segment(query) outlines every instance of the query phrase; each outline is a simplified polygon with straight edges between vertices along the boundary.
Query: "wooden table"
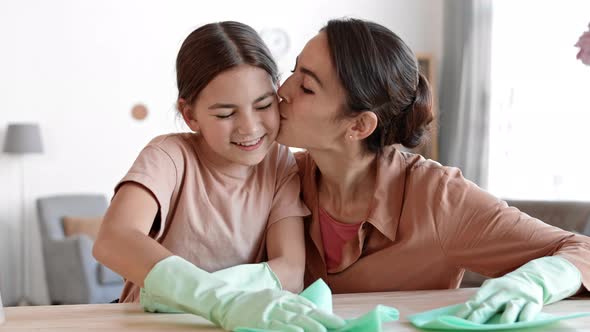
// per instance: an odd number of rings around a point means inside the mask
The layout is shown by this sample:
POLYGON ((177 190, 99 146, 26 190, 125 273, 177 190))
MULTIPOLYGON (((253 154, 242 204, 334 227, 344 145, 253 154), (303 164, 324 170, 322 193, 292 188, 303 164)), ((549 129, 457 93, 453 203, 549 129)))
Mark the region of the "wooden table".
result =
MULTIPOLYGON (((6 322, 0 326, 0 331, 100 331, 104 330, 119 331, 193 331, 220 331, 207 321, 197 316, 186 314, 156 314, 144 313, 138 304, 102 304, 98 305, 78 305, 19 307, 5 307, 6 322)), ((411 314, 465 301, 474 293, 476 289, 458 289, 456 290, 422 291, 375 293, 334 295, 334 311, 345 318, 353 318, 361 315, 372 309, 378 304, 390 305, 400 310, 400 321, 384 324, 384 331, 419 331, 408 322, 406 317, 411 314)), ((545 307, 544 312, 560 314, 585 311, 590 312, 590 298, 580 297, 559 302, 545 307)), ((534 331, 590 331, 590 316, 557 323, 534 331)))

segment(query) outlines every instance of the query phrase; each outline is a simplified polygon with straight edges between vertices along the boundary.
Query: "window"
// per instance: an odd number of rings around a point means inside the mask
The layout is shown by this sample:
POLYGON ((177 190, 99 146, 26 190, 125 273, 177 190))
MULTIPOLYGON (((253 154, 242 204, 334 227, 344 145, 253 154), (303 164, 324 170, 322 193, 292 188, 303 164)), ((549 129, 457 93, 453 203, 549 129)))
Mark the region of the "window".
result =
POLYGON ((573 47, 590 22, 590 1, 541 1, 519 0, 515 1, 494 1, 493 8, 490 132, 488 190, 496 196, 515 199, 572 200, 590 200, 590 66, 586 66, 576 59, 577 48, 573 47))

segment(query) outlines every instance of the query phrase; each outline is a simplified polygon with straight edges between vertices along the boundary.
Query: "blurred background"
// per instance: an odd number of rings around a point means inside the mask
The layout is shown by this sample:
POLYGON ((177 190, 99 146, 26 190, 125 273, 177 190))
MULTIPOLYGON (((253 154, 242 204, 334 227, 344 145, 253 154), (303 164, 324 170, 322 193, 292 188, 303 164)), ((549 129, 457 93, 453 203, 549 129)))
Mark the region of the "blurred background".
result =
POLYGON ((187 130, 175 112, 175 57, 184 38, 199 25, 216 21, 235 20, 247 23, 261 33, 275 55, 285 79, 302 47, 329 19, 347 16, 366 19, 385 25, 404 39, 419 57, 421 68, 428 76, 436 94, 436 120, 429 143, 415 151, 449 166, 461 167, 466 177, 505 200, 530 202, 556 224, 575 215, 571 230, 590 233, 590 177, 587 170, 590 159, 586 145, 590 140, 590 68, 575 58, 579 49, 574 46, 590 22, 590 0, 514 0, 510 1, 452 0, 377 0, 355 1, 302 0, 291 2, 268 1, 108 0, 0 0, 0 146, 4 148, 0 156, 0 292, 4 305, 105 302, 116 298, 123 281, 111 271, 94 262, 88 254, 96 218, 100 218, 115 185, 127 171, 143 146, 156 135, 187 130))

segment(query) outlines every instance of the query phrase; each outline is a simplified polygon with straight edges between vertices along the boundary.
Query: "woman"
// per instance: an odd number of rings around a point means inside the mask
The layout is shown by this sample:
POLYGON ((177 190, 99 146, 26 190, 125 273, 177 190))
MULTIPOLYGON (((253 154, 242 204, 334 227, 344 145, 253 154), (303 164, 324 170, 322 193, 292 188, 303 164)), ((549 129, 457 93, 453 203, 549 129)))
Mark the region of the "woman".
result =
POLYGON ((299 184, 295 161, 287 148, 274 142, 279 127, 278 102, 276 91, 278 80, 276 65, 258 34, 250 27, 238 22, 219 22, 205 25, 192 32, 181 46, 177 59, 178 109, 187 125, 194 132, 159 136, 144 148, 127 174, 119 183, 94 246, 94 256, 102 263, 125 277, 126 281, 120 302, 140 302, 147 311, 183 311, 200 315, 228 330, 245 327, 298 331, 326 331, 326 327, 337 327, 345 324, 340 318, 317 310, 315 304, 280 288, 297 291, 302 287, 305 254, 302 217, 309 213, 299 198, 299 184))
POLYGON ((466 180, 458 169, 444 166, 416 155, 399 151, 392 145, 399 144, 412 148, 419 144, 432 118, 432 97, 427 81, 419 72, 415 55, 398 36, 381 25, 356 19, 332 20, 304 48, 297 59, 293 73, 279 89, 281 121, 278 143, 308 150, 297 155, 304 201, 313 213, 306 220, 306 284, 323 277, 335 293, 457 288, 466 269, 496 278, 488 281, 456 315, 480 323, 501 312, 503 323, 533 319, 542 306, 574 294, 590 284, 590 242, 587 237, 573 234, 545 224, 520 212, 466 180))

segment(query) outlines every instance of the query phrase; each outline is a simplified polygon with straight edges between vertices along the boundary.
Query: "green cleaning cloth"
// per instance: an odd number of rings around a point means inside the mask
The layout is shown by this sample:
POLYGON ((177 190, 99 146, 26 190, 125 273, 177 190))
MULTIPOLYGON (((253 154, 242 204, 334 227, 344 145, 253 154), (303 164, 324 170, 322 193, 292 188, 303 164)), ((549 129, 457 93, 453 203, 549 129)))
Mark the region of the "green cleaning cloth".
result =
POLYGON ((408 320, 415 326, 423 329, 452 330, 456 331, 461 330, 468 331, 466 330, 478 331, 501 330, 528 328, 536 327, 553 323, 562 320, 576 318, 586 316, 590 316, 590 312, 579 313, 575 313, 564 315, 556 315, 540 312, 533 321, 519 322, 504 324, 498 323, 502 314, 496 314, 485 324, 475 323, 452 315, 463 305, 457 304, 420 313, 409 316, 408 320))
MULTIPOLYGON (((377 305, 375 309, 356 319, 346 320, 346 325, 337 329, 327 329, 331 332, 358 332, 369 331, 382 332, 382 323, 393 321, 399 319, 399 313, 397 309, 381 305, 377 305)), ((316 304, 318 308, 329 313, 333 313, 332 296, 331 290, 322 279, 319 279, 303 291, 300 295, 305 298, 316 304)), ((248 328, 237 328, 235 332, 272 332, 272 330, 248 328)))

